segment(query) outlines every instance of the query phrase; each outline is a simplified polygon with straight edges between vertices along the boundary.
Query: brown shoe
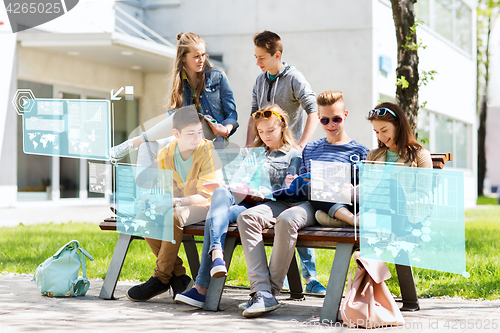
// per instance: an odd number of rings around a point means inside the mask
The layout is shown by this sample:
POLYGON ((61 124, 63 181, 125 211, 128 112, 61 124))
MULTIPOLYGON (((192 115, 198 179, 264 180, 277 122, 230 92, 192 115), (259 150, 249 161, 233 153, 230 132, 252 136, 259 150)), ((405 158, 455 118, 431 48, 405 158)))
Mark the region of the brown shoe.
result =
POLYGON ((319 224, 323 226, 334 227, 340 228, 341 227, 346 227, 346 223, 345 222, 338 219, 332 218, 326 213, 325 212, 321 210, 317 210, 315 214, 315 217, 319 224))

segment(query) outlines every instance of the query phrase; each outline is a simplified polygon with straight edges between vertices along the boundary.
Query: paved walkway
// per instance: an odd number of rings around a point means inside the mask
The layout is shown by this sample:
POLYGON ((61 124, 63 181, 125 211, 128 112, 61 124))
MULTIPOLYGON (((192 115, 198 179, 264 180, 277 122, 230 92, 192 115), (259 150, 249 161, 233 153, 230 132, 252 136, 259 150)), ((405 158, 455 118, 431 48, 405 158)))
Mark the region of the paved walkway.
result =
MULTIPOLYGON (((133 303, 125 297, 126 290, 137 282, 119 282, 115 294, 119 300, 107 301, 97 298, 103 281, 95 280, 91 281, 91 288, 85 297, 71 298, 48 298, 40 295, 31 276, 8 274, 0 276, 0 333, 45 331, 51 332, 165 332, 172 330, 187 332, 205 331, 210 332, 236 331, 255 332, 307 332, 312 330, 335 331, 348 331, 348 329, 336 327, 334 323, 320 323, 319 318, 323 298, 307 297, 306 301, 289 301, 286 294, 278 298, 284 304, 280 309, 259 318, 245 319, 237 308, 238 304, 248 299, 247 290, 235 289, 226 289, 221 302, 222 312, 208 312, 194 309, 188 306, 174 303, 170 294, 164 294, 144 303, 133 303)), ((410 313, 404 312, 406 323, 404 327, 383 329, 384 333, 388 330, 408 332, 500 332, 500 301, 482 301, 441 298, 441 299, 420 299, 421 311, 410 313)), ((46 207, 41 205, 34 207, 0 208, 0 227, 13 227, 20 223, 27 224, 43 223, 86 222, 98 223, 111 215, 108 206, 46 207)))
POLYGON ((83 222, 100 223, 105 217, 113 216, 108 206, 59 206, 37 203, 32 205, 23 204, 17 207, 4 208, 0 208, 0 227, 14 227, 20 224, 29 225, 40 223, 56 223, 83 222))
MULTIPOLYGON (((74 298, 50 298, 40 295, 30 276, 9 274, 0 276, 0 333, 45 331, 50 332, 166 332, 174 331, 189 332, 203 331, 208 332, 238 331, 251 332, 305 332, 317 330, 328 331, 346 331, 350 329, 337 327, 329 322, 319 326, 319 317, 323 298, 309 297, 304 301, 289 301, 286 295, 278 297, 284 305, 275 311, 259 318, 245 319, 237 308, 238 303, 248 300, 247 290, 229 289, 223 294, 221 305, 223 311, 211 312, 195 309, 189 306, 174 303, 170 291, 147 302, 131 302, 125 296, 125 291, 136 282, 118 282, 116 294, 117 300, 111 301, 97 298, 103 281, 92 280, 90 289, 86 296, 74 298)), ((405 327, 371 330, 375 332, 381 331, 414 332, 500 332, 500 301, 479 301, 444 298, 446 299, 420 299, 422 311, 404 314, 406 322, 405 327)))

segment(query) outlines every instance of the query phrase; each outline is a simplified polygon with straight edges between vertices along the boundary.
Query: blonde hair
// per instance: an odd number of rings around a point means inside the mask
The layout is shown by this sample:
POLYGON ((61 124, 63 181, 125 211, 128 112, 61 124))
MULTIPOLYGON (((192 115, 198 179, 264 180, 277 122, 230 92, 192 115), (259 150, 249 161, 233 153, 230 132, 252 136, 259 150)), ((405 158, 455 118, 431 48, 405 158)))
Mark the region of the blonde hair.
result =
MULTIPOLYGON (((186 33, 181 32, 175 37, 178 41, 176 49, 176 58, 174 63, 174 67, 172 71, 172 80, 170 96, 168 107, 172 110, 178 109, 183 106, 183 89, 184 85, 182 81, 183 61, 186 54, 190 52, 190 46, 196 44, 202 43, 206 45, 205 41, 199 35, 190 32, 186 33)), ((198 75, 198 83, 196 89, 195 104, 199 106, 199 97, 205 88, 205 71, 207 68, 211 68, 210 64, 208 60, 208 56, 206 56, 203 70, 198 75)))
POLYGON ((339 91, 333 91, 329 90, 331 91, 325 91, 319 94, 317 98, 317 101, 318 105, 323 106, 327 106, 332 105, 338 102, 338 101, 342 101, 343 103, 343 93, 339 91))
POLYGON ((266 147, 266 144, 263 142, 258 133, 257 125, 264 120, 268 119, 272 119, 277 122, 281 123, 282 132, 281 139, 281 144, 279 149, 283 149, 287 151, 292 148, 296 148, 296 143, 293 135, 288 126, 289 122, 288 115, 276 104, 272 105, 269 105, 262 108, 258 111, 274 110, 279 116, 280 114, 281 119, 277 117, 273 114, 270 118, 266 118, 262 116, 258 119, 254 121, 254 140, 251 146, 252 148, 259 147, 266 147))

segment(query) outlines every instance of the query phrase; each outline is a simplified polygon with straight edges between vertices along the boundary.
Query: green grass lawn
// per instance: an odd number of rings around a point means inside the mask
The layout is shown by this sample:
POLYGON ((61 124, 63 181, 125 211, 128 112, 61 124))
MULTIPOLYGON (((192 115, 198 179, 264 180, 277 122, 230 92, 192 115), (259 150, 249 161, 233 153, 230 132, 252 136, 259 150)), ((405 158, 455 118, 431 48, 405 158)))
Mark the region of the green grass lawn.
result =
MULTIPOLYGON (((500 207, 491 207, 469 210, 466 214, 465 234, 466 238, 466 267, 471 276, 467 279, 460 275, 424 269, 413 268, 418 295, 422 297, 441 296, 445 295, 469 298, 499 299, 500 295, 500 207)), ((87 273, 89 278, 104 278, 118 237, 117 233, 108 231, 102 232, 96 224, 82 223, 68 223, 64 224, 43 224, 31 226, 18 226, 14 228, 0 228, 0 272, 33 274, 38 265, 53 254, 63 245, 73 239, 79 240, 81 245, 96 259, 92 263, 87 259, 87 273)), ((121 280, 134 280, 145 281, 150 277, 156 260, 145 241, 132 241, 121 275, 121 280)), ((249 286, 242 246, 238 246, 233 257, 227 281, 229 285, 249 286)), ((318 275, 317 279, 326 286, 332 263, 334 251, 316 249, 316 259, 318 275)), ((393 275, 386 283, 393 294, 400 295, 394 265, 387 264, 393 275)), ((183 246, 181 247, 180 257, 185 261, 185 265, 190 275, 183 246)), ((266 248, 270 255, 271 248, 266 248)), ((200 252, 202 244, 198 244, 200 252)), ((351 261, 351 269, 355 265, 351 261)))
POLYGON ((479 196, 477 199, 477 205, 498 205, 498 201, 497 198, 484 196, 479 196))

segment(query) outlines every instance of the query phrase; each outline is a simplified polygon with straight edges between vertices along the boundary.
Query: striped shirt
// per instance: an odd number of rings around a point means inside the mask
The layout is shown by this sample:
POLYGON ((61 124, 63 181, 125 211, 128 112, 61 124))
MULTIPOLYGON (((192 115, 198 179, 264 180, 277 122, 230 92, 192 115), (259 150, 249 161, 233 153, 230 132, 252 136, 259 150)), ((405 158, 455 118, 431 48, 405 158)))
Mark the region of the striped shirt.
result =
POLYGON ((316 141, 308 143, 305 147, 302 154, 302 162, 299 170, 300 174, 311 172, 311 160, 333 162, 350 163, 351 167, 356 161, 365 161, 369 149, 353 140, 346 144, 340 145, 330 144, 325 137, 316 141))

